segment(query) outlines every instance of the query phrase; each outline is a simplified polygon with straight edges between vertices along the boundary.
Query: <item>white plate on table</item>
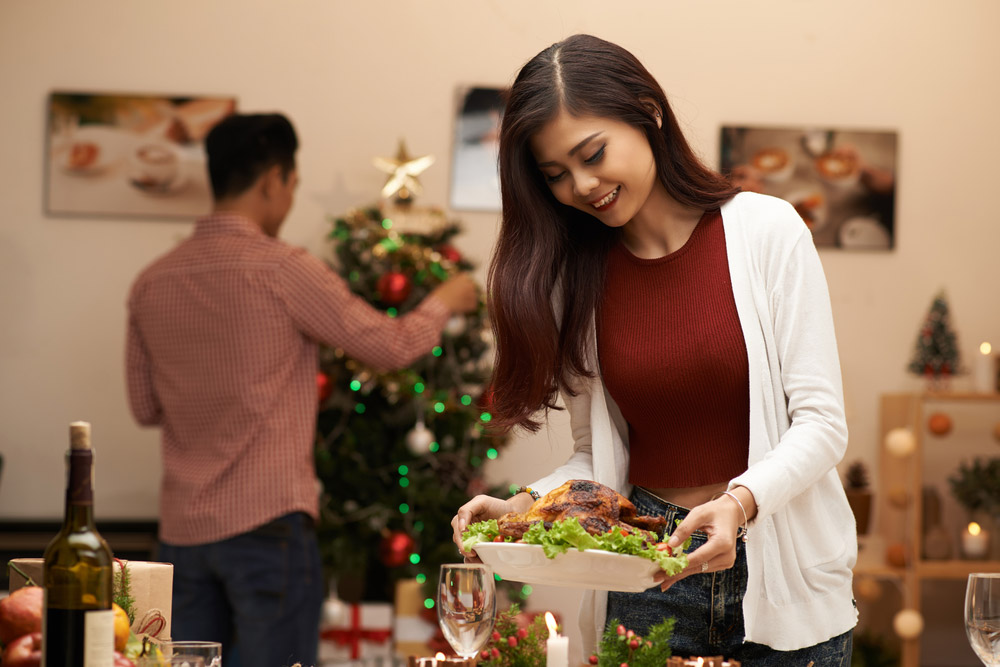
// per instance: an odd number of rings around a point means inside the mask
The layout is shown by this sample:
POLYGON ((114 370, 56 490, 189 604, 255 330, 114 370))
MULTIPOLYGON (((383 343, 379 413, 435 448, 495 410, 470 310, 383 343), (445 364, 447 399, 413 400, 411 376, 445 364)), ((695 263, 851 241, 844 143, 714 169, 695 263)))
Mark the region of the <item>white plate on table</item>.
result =
POLYGON ((547 558, 541 546, 521 543, 484 542, 476 545, 474 549, 483 562, 491 566, 495 573, 505 579, 525 583, 610 591, 641 592, 657 585, 653 578, 661 568, 651 560, 637 556, 590 549, 582 551, 573 548, 551 559, 547 558))

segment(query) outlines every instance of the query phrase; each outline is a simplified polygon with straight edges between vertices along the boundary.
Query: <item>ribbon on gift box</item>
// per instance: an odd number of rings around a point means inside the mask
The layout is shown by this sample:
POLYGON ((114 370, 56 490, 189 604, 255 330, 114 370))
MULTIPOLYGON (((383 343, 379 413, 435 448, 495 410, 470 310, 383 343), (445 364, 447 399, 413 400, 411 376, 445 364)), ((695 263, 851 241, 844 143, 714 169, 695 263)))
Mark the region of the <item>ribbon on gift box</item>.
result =
POLYGON ((392 636, 392 628, 380 629, 367 629, 361 627, 361 606, 357 604, 351 604, 351 613, 350 626, 346 628, 333 628, 322 631, 321 635, 323 639, 330 640, 341 646, 350 646, 352 661, 360 658, 361 641, 365 641, 380 644, 387 642, 392 636))

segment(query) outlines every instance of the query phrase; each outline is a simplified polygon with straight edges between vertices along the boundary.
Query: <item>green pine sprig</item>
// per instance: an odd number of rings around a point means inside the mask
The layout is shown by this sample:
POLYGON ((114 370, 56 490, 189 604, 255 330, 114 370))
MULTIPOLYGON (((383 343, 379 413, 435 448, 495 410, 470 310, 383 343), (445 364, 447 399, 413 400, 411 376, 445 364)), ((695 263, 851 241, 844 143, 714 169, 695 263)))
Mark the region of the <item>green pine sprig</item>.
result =
POLYGON ((494 667, 535 667, 546 664, 546 642, 548 632, 543 615, 539 614, 524 628, 520 627, 517 620, 521 608, 515 602, 505 611, 500 613, 497 617, 491 639, 485 648, 480 652, 479 665, 494 667))
POLYGON ((675 618, 669 618, 651 627, 648 634, 643 637, 625 628, 616 618, 609 623, 602 638, 597 655, 590 658, 590 663, 603 667, 618 667, 626 663, 629 667, 662 667, 671 655, 670 643, 675 622, 675 618))
POLYGON ((132 593, 129 568, 126 562, 116 558, 115 561, 119 566, 118 570, 114 573, 113 594, 113 602, 123 609, 126 613, 128 617, 130 625, 135 622, 135 600, 132 593))

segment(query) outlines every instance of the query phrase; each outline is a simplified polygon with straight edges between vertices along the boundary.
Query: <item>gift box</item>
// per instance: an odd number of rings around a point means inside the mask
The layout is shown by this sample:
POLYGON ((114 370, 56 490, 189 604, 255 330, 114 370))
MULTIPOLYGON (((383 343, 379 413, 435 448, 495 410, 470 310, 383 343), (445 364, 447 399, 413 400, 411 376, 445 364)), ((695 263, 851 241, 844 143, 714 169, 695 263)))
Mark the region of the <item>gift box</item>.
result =
POLYGON ((432 656, 436 653, 431 649, 430 644, 437 630, 437 625, 427 620, 426 615, 422 613, 425 609, 424 601, 425 597, 421 584, 414 578, 397 581, 395 589, 395 613, 394 628, 395 650, 397 655, 406 657, 413 656, 432 656))
POLYGON ((360 665, 391 664, 393 653, 393 607, 390 603, 365 602, 350 604, 331 597, 323 605, 323 626, 320 633, 319 662, 327 664, 353 664, 360 665))
MULTIPOLYGON (((136 634, 147 634, 160 639, 170 638, 170 625, 172 601, 172 585, 173 565, 168 563, 137 561, 123 561, 115 560, 115 573, 119 572, 123 564, 128 570, 131 592, 135 602, 132 629, 136 634)), ((25 585, 27 580, 17 570, 21 571, 39 585, 43 582, 43 558, 17 558, 9 562, 15 567, 10 567, 9 590, 13 591, 25 585)))

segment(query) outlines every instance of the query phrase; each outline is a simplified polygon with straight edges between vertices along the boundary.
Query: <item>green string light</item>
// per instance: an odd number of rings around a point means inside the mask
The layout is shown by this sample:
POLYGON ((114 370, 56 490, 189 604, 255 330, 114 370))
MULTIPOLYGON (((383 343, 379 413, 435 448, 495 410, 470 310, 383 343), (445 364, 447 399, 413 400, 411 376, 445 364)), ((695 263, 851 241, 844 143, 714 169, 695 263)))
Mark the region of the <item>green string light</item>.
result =
POLYGON ((524 585, 521 589, 521 597, 525 598, 531 595, 533 591, 532 587, 529 585, 524 585))
POLYGON ((349 281, 356 284, 360 279, 360 274, 357 270, 353 270, 349 272, 349 281))
POLYGON ((430 609, 434 608, 435 604, 434 600, 432 598, 428 598, 424 600, 424 604, 425 608, 430 609))
POLYGON ((399 474, 404 476, 408 474, 408 467, 405 465, 400 465, 398 469, 399 474))
POLYGON ((400 477, 399 482, 400 487, 404 488, 408 487, 410 483, 409 479, 405 477, 400 477))
POLYGON ((435 412, 439 413, 443 413, 445 409, 445 407, 444 403, 440 402, 435 402, 434 407, 435 412))
POLYGON ((486 454, 489 459, 495 459, 498 457, 498 453, 496 449, 492 448, 491 448, 487 450, 486 454))
POLYGON ((386 218, 382 220, 381 225, 383 229, 387 230, 391 229, 393 223, 391 219, 386 218))
POLYGON ((349 386, 351 390, 356 391, 360 390, 362 385, 362 383, 358 380, 352 380, 349 386))
POLYGON ((364 404, 360 403, 357 403, 354 408, 356 413, 359 414, 364 414, 366 409, 364 404))
POLYGON ((418 573, 415 578, 417 582, 417 583, 422 584, 426 581, 426 575, 422 573, 418 573))
POLYGON ((478 467, 482 464, 482 460, 479 456, 474 456, 470 458, 470 464, 474 467, 478 467))
POLYGON ((419 554, 415 553, 414 553, 409 556, 410 563, 415 565, 419 563, 421 559, 419 554))
POLYGON ((394 307, 391 307, 386 310, 387 315, 391 318, 395 318, 398 314, 398 310, 394 307))
POLYGON ((439 346, 435 346, 432 350, 432 352, 433 356, 437 357, 441 357, 443 353, 443 349, 439 346))
POLYGON ((420 520, 418 520, 414 522, 414 530, 417 532, 422 532, 424 529, 424 522, 420 520))
POLYGON ((460 401, 464 406, 468 406, 472 403, 472 399, 470 395, 466 394, 461 397, 460 401))
POLYGON ((487 422, 491 421, 492 417, 490 413, 488 412, 483 412, 480 416, 480 420, 483 422, 487 422))
POLYGON ((378 243, 378 245, 383 247, 388 253, 394 252, 400 248, 400 244, 395 240, 391 238, 385 238, 378 243))
POLYGON ((430 445, 428 450, 432 453, 439 451, 440 447, 439 443, 435 441, 433 441, 430 445))
MULTIPOLYGON (((494 573, 494 577, 497 582, 503 581, 501 575, 494 573)), ((418 574, 418 580, 419 578, 420 574, 419 576, 418 574)))
POLYGON ((405 503, 401 503, 399 506, 399 511, 403 514, 407 514, 410 510, 410 509, 409 505, 405 503))
POLYGON ((420 382, 418 382, 413 385, 414 392, 418 394, 422 393, 424 392, 426 387, 425 387, 424 383, 420 382))

